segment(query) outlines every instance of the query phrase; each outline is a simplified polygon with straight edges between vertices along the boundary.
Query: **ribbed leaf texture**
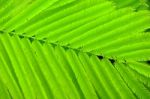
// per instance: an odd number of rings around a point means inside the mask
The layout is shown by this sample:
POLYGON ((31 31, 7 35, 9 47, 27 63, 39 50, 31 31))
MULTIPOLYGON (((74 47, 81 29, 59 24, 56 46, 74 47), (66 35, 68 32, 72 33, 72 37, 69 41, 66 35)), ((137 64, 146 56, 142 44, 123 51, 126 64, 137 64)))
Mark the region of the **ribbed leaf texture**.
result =
POLYGON ((150 0, 0 0, 0 99, 138 99, 150 99, 150 0))

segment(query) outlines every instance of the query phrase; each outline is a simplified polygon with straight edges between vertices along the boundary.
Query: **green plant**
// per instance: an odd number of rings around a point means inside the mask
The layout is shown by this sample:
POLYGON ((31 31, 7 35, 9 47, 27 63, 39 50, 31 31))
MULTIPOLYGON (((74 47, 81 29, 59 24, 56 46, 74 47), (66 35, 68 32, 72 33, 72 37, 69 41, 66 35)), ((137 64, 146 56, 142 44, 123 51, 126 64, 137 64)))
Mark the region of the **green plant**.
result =
POLYGON ((147 0, 1 0, 0 3, 0 99, 102 99, 132 99, 136 98, 149 99, 150 97, 150 41, 150 15, 149 6, 150 2, 147 0))

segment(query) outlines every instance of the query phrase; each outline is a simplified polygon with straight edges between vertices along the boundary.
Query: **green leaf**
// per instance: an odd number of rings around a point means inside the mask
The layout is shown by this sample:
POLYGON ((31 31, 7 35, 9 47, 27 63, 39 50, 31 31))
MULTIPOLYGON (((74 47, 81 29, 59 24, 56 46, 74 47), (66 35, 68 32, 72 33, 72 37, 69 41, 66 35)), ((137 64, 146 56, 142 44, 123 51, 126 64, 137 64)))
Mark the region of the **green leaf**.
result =
POLYGON ((0 99, 134 99, 138 98, 147 99, 150 97, 150 69, 149 65, 150 57, 150 21, 149 0, 124 0, 126 1, 118 0, 1 0, 0 3, 0 99))

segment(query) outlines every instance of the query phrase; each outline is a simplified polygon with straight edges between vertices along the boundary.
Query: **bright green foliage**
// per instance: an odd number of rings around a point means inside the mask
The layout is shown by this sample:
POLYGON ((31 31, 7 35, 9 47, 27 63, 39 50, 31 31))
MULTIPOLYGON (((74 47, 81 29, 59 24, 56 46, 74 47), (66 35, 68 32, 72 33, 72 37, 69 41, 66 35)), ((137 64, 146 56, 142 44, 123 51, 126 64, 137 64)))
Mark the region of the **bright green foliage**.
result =
POLYGON ((135 98, 144 99, 150 99, 150 22, 150 0, 0 0, 0 99, 137 99, 135 98))

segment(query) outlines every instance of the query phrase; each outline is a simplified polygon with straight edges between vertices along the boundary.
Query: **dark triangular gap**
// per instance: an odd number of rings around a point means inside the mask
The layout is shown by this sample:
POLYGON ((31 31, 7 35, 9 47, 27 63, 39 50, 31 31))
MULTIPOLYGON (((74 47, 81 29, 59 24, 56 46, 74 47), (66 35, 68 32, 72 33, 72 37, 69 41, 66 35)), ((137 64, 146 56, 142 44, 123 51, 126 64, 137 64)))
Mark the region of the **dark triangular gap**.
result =
POLYGON ((146 62, 149 66, 150 64, 150 60, 147 60, 146 62))
POLYGON ((150 28, 147 28, 147 30, 146 28, 144 32, 146 33, 150 32, 150 28))
POLYGON ((138 62, 150 65, 150 60, 145 60, 147 61, 138 61, 138 62))
POLYGON ((19 38, 22 39, 25 37, 25 33, 23 33, 19 35, 19 38))
POLYGON ((101 55, 96 56, 101 60, 105 58, 101 55))
POLYGON ((9 34, 10 36, 14 36, 15 34, 15 30, 12 30, 9 34))
POLYGON ((50 43, 54 49, 56 46, 58 45, 54 43, 50 43))
POLYGON ((0 30, 0 34, 3 34, 5 32, 2 30, 0 30))
POLYGON ((110 61, 112 65, 114 65, 116 61, 115 59, 110 58, 109 61, 110 61))
POLYGON ((42 44, 40 45, 42 45, 47 42, 46 41, 47 38, 42 38, 44 39, 38 41, 42 44))
POLYGON ((31 37, 29 37, 29 41, 32 43, 35 39, 35 35, 31 37))

